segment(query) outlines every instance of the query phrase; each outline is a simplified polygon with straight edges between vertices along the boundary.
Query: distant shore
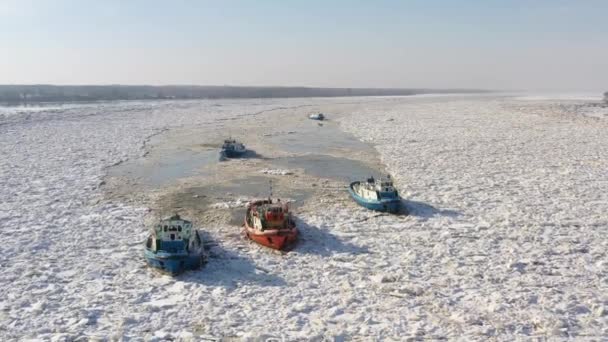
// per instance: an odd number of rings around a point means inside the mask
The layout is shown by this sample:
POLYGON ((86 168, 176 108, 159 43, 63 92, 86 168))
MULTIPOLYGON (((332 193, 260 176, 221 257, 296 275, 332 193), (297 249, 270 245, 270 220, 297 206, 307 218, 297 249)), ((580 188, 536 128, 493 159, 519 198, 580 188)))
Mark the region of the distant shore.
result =
POLYGON ((477 89, 434 89, 412 88, 325 88, 303 87, 278 87, 264 86, 256 87, 234 86, 185 86, 181 85, 159 86, 107 85, 80 85, 68 86, 46 85, 0 85, 0 104, 16 104, 70 102, 85 102, 123 100, 150 100, 173 99, 177 100, 200 99, 245 98, 287 98, 320 97, 378 96, 404 96, 426 94, 454 94, 487 93, 492 91, 477 89))

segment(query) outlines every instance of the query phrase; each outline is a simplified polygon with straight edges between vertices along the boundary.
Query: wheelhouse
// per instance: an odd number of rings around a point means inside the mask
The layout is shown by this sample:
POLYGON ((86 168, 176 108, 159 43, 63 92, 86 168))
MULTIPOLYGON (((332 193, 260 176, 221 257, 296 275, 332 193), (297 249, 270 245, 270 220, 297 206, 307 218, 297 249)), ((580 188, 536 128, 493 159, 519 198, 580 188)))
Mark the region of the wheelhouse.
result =
MULTIPOLYGON (((155 252, 160 250, 174 253, 182 251, 187 251, 187 247, 193 236, 192 231, 192 224, 190 221, 182 220, 177 214, 169 218, 161 220, 154 228, 153 234, 147 239, 146 247, 155 252)), ((193 234, 197 236, 198 238, 198 234, 193 234)))

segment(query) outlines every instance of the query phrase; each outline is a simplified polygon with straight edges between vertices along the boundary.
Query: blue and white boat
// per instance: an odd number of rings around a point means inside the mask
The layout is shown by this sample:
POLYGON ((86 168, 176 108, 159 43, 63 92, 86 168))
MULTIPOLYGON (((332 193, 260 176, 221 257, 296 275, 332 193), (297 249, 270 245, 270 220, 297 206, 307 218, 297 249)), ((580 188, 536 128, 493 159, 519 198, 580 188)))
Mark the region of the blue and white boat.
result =
POLYGON ((320 113, 315 113, 317 114, 311 114, 309 115, 309 119, 323 121, 325 118, 324 114, 320 113))
POLYGON ((351 183, 348 190, 352 198, 360 205, 371 210, 395 213, 399 211, 401 200, 396 189, 394 187, 390 176, 386 176, 388 178, 376 179, 372 177, 368 178, 365 182, 356 181, 351 183))
POLYGON ((235 139, 230 138, 225 140, 222 146, 220 154, 222 157, 229 158, 237 158, 242 156, 246 153, 247 149, 242 143, 236 141, 235 139))
POLYGON ((193 228, 191 221, 183 220, 177 213, 173 216, 163 219, 155 226, 146 242, 144 255, 148 265, 155 268, 172 275, 176 275, 188 270, 192 270, 200 268, 207 261, 207 253, 204 246, 204 242, 201 237, 199 232, 193 228))

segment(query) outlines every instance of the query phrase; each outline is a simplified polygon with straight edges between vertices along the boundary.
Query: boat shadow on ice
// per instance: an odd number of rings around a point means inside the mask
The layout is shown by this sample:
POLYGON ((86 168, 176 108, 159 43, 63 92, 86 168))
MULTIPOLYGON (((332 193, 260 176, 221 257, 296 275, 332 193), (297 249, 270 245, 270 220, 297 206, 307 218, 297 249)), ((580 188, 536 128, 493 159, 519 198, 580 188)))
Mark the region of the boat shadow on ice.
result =
POLYGON ((270 158, 265 157, 254 150, 249 149, 239 158, 244 159, 258 159, 267 160, 270 158))
POLYGON ((236 252, 226 249, 212 239, 208 232, 201 233, 208 246, 209 258, 207 264, 200 270, 193 272, 189 272, 183 275, 180 280, 187 282, 199 283, 208 286, 219 286, 232 288, 236 286, 240 283, 253 283, 263 286, 284 286, 287 284, 283 278, 273 274, 262 268, 256 266, 252 259, 245 255, 241 255, 236 252))
POLYGON ((312 254, 324 256, 330 256, 334 254, 350 254, 354 255, 361 254, 365 254, 369 253, 368 249, 342 240, 341 238, 324 229, 309 224, 298 218, 295 218, 296 224, 300 233, 299 240, 294 249, 294 252, 307 254, 312 254))
POLYGON ((437 216, 456 217, 462 215, 458 211, 447 209, 439 209, 429 204, 417 201, 401 199, 401 211, 406 215, 424 218, 429 218, 437 216))

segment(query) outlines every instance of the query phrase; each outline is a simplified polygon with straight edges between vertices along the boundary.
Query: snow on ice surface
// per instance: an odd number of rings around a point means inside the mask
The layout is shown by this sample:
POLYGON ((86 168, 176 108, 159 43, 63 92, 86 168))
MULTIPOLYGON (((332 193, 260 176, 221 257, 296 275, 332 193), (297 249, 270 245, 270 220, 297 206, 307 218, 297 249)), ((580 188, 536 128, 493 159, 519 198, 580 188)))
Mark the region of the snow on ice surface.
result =
MULTIPOLYGON (((401 264, 406 282, 424 290, 414 301, 414 308, 434 317, 421 320, 425 331, 442 331, 449 334, 517 336, 596 337, 607 336, 608 266, 606 254, 608 226, 608 188, 606 162, 608 155, 608 137, 606 124, 553 115, 536 115, 546 110, 542 103, 534 108, 535 114, 517 110, 518 103, 512 100, 476 101, 455 100, 413 103, 378 111, 377 107, 355 113, 356 120, 343 120, 343 126, 365 140, 374 143, 402 191, 403 196, 410 199, 411 220, 397 223, 385 222, 381 231, 400 228, 407 233, 400 236, 401 264), (379 115, 392 121, 378 120, 379 115)), ((392 255, 396 249, 390 248, 383 252, 392 255)), ((402 315, 407 316, 410 310, 404 308, 402 315)), ((387 233, 386 240, 394 239, 387 233)))
POLYGON ((231 201, 220 202, 212 204, 211 205, 212 208, 221 209, 246 208, 245 207, 254 199, 248 198, 238 198, 237 200, 231 201))
POLYGON ((608 119, 608 105, 604 105, 606 106, 586 106, 578 108, 577 108, 576 112, 582 115, 599 119, 608 119))
POLYGON ((600 92, 590 93, 542 93, 531 95, 524 95, 513 98, 516 100, 523 101, 597 101, 601 101, 603 97, 601 90, 600 92))
MULTIPOLYGON (((155 293, 163 280, 143 267, 141 244, 147 233, 142 221, 147 209, 103 202, 100 189, 105 167, 141 154, 142 144, 147 137, 166 128, 202 124, 213 125, 218 121, 298 103, 294 101, 251 100, 226 102, 163 102, 106 104, 35 113, 15 114, 0 127, 0 224, 1 230, 0 277, 2 305, 0 328, 0 336, 8 338, 63 336, 68 339, 75 336, 141 335, 152 327, 160 330, 160 316, 174 316, 171 310, 160 312, 146 303, 165 299, 164 292, 155 293)), ((174 330, 184 328, 176 323, 168 325, 174 330)))
POLYGON ((272 175, 290 175, 294 173, 290 170, 284 169, 270 169, 266 168, 259 171, 260 173, 272 175))
MULTIPOLYGON (((334 204, 319 212, 303 212, 296 220, 303 236, 296 250, 283 256, 237 239, 220 241, 205 269, 175 279, 152 272, 144 266, 141 245, 148 231, 142 222, 147 209, 104 201, 99 188, 106 166, 140 155, 143 140, 164 128, 216 124, 220 121, 273 108, 296 106, 313 102, 330 104, 332 100, 207 101, 125 104, 99 108, 75 109, 22 117, 0 126, 0 244, 0 336, 3 340, 33 338, 67 340, 83 337, 166 339, 199 336, 236 336, 246 340, 265 336, 292 339, 378 339, 414 337, 423 339, 456 338, 480 339, 540 336, 586 338, 608 336, 607 226, 608 190, 606 163, 608 140, 605 124, 529 113, 530 107, 509 99, 442 98, 382 100, 364 104, 340 124, 361 139, 374 143, 408 203, 410 217, 379 215, 357 207, 334 204), (267 325, 271 321, 285 323, 280 327, 267 325)), ((535 113, 545 111, 542 103, 534 107, 535 113)))

